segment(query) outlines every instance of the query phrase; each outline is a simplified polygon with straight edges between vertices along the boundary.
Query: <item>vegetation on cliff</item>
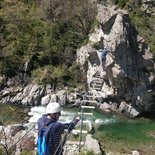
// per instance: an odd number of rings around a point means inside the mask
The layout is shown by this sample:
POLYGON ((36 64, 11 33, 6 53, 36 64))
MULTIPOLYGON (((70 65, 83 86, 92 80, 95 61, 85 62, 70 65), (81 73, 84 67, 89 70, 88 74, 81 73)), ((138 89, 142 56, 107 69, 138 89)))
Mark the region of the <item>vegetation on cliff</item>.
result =
POLYGON ((0 19, 1 23, 0 30, 0 74, 8 77, 12 77, 16 75, 20 72, 24 72, 23 66, 27 61, 31 62, 31 69, 28 73, 36 78, 44 72, 48 75, 45 80, 39 80, 40 83, 49 82, 54 81, 55 86, 57 81, 63 82, 65 85, 67 80, 75 85, 79 82, 84 82, 81 77, 83 77, 82 73, 79 68, 77 64, 74 63, 76 59, 76 49, 86 42, 88 38, 88 35, 94 24, 95 18, 97 12, 96 5, 92 5, 89 0, 67 0, 57 0, 49 1, 37 0, 33 1, 29 0, 2 0, 0 3, 0 19), (54 71, 50 70, 54 68, 54 71))
MULTIPOLYGON (((39 0, 0 0, 0 23, 1 21, 0 30, 0 75, 4 75, 7 77, 12 77, 19 74, 19 72, 25 73, 24 66, 26 62, 30 62, 31 66, 30 70, 26 70, 26 73, 36 81, 42 84, 50 83, 54 86, 54 90, 59 85, 67 85, 75 87, 81 83, 85 84, 85 74, 81 71, 79 66, 75 63, 76 57, 76 50, 81 46, 88 41, 88 36, 95 23, 95 17, 97 13, 97 8, 96 3, 94 3, 89 0, 45 0, 47 1, 39 0)), ((145 5, 149 8, 144 8, 141 0, 136 1, 132 0, 111 0, 112 3, 120 7, 128 10, 131 20, 140 34, 150 46, 153 53, 155 50, 154 28, 154 17, 153 13, 155 4, 154 1, 150 1, 145 5)), ((98 0, 99 3, 106 3, 111 1, 103 0, 98 0)))

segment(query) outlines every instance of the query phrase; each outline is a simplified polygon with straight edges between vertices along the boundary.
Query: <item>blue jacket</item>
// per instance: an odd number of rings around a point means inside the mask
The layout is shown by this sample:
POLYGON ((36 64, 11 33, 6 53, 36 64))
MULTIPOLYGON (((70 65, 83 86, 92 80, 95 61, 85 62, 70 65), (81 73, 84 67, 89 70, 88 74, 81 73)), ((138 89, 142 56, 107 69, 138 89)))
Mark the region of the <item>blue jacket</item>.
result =
POLYGON ((106 59, 107 51, 105 48, 98 51, 102 52, 102 56, 101 54, 102 60, 104 59, 106 59))
POLYGON ((54 155, 54 154, 56 150, 58 151, 56 153, 55 155, 57 155, 62 151, 61 147, 57 150, 57 148, 58 147, 61 140, 61 135, 64 131, 66 129, 72 130, 77 123, 79 121, 75 120, 69 123, 61 123, 57 121, 47 118, 47 115, 43 115, 38 121, 37 123, 38 125, 38 154, 41 155, 54 155))

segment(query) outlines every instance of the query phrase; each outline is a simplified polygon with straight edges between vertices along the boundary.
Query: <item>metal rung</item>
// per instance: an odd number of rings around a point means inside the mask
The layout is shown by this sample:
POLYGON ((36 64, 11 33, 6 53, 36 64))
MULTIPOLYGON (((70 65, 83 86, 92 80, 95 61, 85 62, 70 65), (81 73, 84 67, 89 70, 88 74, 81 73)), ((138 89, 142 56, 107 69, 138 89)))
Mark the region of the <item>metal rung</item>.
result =
MULTIPOLYGON (((91 121, 85 120, 86 121, 82 120, 84 121, 82 122, 86 124, 87 122, 87 124, 90 123, 91 123, 91 121)), ((81 123, 81 119, 79 122, 81 123)))
POLYGON ((91 115, 92 117, 93 113, 84 113, 78 112, 78 114, 89 115, 91 115))
MULTIPOLYGON (((82 135, 83 134, 87 134, 89 132, 85 130, 82 130, 82 135)), ((81 131, 79 130, 72 130, 73 132, 80 133, 81 131)))
POLYGON ((95 109, 95 106, 81 106, 81 108, 86 108, 91 109, 95 109))
POLYGON ((101 77, 97 77, 99 78, 95 77, 94 76, 93 80, 103 80, 103 78, 101 77))
MULTIPOLYGON (((82 102, 87 102, 92 103, 96 103, 96 101, 86 100, 82 100, 82 102)), ((91 107, 91 109, 92 109, 92 108, 91 107)))
MULTIPOLYGON (((67 141, 66 144, 71 145, 79 145, 79 141, 67 141)), ((80 145, 84 145, 84 142, 81 142, 80 145)))

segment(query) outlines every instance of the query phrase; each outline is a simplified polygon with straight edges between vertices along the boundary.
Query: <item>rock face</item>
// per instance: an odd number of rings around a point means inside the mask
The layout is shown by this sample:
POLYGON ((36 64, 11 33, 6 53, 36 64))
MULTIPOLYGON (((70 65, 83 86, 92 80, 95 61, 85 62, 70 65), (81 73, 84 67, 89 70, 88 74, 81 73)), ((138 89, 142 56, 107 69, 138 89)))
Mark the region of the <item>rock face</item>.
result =
POLYGON ((91 136, 90 134, 86 136, 85 147, 88 149, 86 150, 94 151, 92 152, 96 155, 102 155, 103 153, 100 147, 99 143, 96 139, 92 138, 92 134, 91 136))
POLYGON ((118 10, 114 7, 106 7, 102 5, 98 5, 98 12, 97 19, 101 25, 98 28, 97 26, 95 30, 89 37, 89 43, 82 47, 77 51, 77 62, 80 63, 87 73, 87 80, 89 88, 91 89, 92 82, 95 74, 98 72, 103 80, 103 83, 101 91, 105 97, 112 97, 119 100, 118 107, 124 100, 126 104, 130 104, 132 108, 128 107, 126 111, 132 111, 132 115, 136 115, 140 112, 147 112, 152 111, 155 105, 154 96, 155 95, 154 90, 155 78, 154 74, 155 64, 154 66, 153 56, 150 52, 149 47, 145 43, 145 42, 136 32, 134 28, 130 23, 130 21, 127 12, 123 10, 118 10), (101 53, 94 47, 101 42, 103 47, 107 47, 108 51, 105 70, 102 69, 101 57, 101 53))
POLYGON ((0 132, 1 136, 0 137, 1 145, 5 151, 5 152, 9 150, 13 153, 11 154, 20 155, 22 151, 30 151, 34 152, 34 148, 36 147, 35 139, 37 134, 37 132, 34 128, 35 124, 21 125, 23 124, 13 124, 15 125, 11 125, 4 127, 5 126, 0 126, 0 132))

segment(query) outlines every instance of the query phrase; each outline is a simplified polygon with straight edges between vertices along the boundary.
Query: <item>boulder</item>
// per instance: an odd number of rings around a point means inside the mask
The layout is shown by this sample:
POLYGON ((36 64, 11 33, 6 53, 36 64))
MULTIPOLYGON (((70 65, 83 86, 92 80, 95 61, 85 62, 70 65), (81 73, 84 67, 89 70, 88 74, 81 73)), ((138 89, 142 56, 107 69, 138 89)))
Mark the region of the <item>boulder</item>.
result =
POLYGON ((92 151, 94 151, 92 152, 96 155, 102 155, 103 154, 98 141, 97 140, 93 138, 91 134, 90 134, 86 136, 85 146, 87 150, 92 151))

